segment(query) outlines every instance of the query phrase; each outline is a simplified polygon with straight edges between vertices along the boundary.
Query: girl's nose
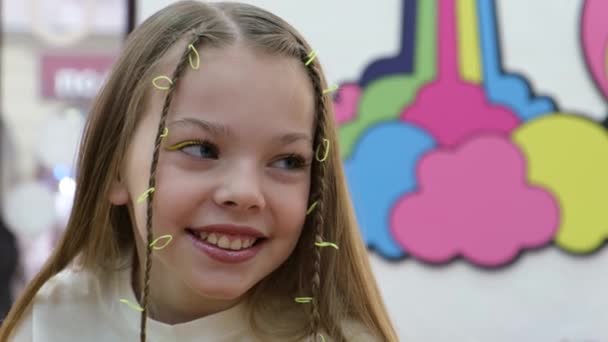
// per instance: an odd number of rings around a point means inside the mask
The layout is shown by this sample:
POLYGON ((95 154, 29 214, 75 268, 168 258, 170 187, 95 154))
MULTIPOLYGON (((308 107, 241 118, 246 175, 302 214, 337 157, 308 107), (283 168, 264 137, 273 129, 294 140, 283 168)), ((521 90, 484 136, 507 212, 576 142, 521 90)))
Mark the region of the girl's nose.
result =
POLYGON ((260 210, 265 207, 265 203, 259 171, 252 165, 242 165, 239 167, 233 167, 222 176, 219 184, 214 194, 214 200, 218 205, 235 210, 244 211, 251 211, 260 210))

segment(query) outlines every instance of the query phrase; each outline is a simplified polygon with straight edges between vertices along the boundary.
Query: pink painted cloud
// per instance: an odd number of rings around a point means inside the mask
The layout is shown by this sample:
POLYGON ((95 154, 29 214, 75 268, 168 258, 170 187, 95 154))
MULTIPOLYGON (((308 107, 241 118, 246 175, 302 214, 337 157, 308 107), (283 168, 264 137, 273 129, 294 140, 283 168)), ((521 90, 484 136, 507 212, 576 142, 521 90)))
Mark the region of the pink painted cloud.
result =
POLYGON ((356 115, 358 106, 362 91, 360 87, 356 84, 343 84, 338 90, 337 95, 335 99, 333 104, 337 122, 340 124, 343 124, 352 120, 356 115))
POLYGON ((527 183, 525 172, 526 168, 524 156, 517 147, 502 135, 482 135, 471 139, 454 149, 439 149, 429 153, 420 161, 417 175, 420 187, 417 192, 407 194, 398 200, 391 215, 391 231, 396 240, 408 253, 421 260, 433 263, 443 263, 460 256, 475 264, 486 267, 503 265, 513 260, 524 249, 539 247, 550 242, 556 233, 559 219, 558 203, 550 193, 541 188, 527 183))
POLYGON ((519 119, 513 111, 505 107, 489 103, 481 87, 477 85, 467 83, 456 79, 440 78, 421 89, 414 104, 404 110, 401 115, 401 120, 417 125, 425 129, 444 147, 452 147, 478 134, 500 132, 508 134, 519 125, 519 119))

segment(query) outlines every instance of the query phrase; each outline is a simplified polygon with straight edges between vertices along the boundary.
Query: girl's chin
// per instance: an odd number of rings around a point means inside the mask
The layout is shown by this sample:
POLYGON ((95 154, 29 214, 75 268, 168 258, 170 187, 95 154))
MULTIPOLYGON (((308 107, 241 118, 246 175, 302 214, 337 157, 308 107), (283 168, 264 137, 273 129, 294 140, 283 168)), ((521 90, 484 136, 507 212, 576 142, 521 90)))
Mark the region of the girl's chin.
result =
POLYGON ((238 301, 244 297, 245 297, 249 290, 249 288, 232 288, 225 284, 214 284, 213 288, 208 286, 203 287, 199 286, 193 289, 198 293, 200 297, 207 298, 211 300, 224 301, 238 301))
POLYGON ((202 269, 190 274, 183 275, 186 284, 193 292, 198 294, 202 297, 225 300, 233 300, 244 296, 254 285, 249 279, 232 274, 224 275, 215 273, 212 271, 202 269))

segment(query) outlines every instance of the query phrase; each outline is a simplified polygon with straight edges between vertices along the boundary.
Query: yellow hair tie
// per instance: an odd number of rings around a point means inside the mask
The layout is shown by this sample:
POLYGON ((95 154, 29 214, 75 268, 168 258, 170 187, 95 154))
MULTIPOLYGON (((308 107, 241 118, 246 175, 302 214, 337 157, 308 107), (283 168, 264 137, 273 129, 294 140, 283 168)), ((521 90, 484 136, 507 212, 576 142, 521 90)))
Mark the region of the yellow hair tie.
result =
POLYGON ((321 342, 325 342, 326 341, 323 335, 319 333, 318 336, 320 337, 321 341, 321 342))
POLYGON ((173 87, 173 82, 169 77, 165 76, 158 76, 154 78, 152 82, 155 88, 156 88, 160 90, 167 90, 171 88, 172 85, 173 87), (160 80, 165 80, 169 83, 168 87, 167 85, 164 86, 157 83, 160 80))
POLYGON ((334 243, 330 242, 315 242, 315 244, 316 246, 324 248, 325 247, 332 247, 336 249, 337 250, 339 250, 339 246, 334 243))
POLYGON ((297 297, 293 300, 297 303, 304 304, 311 303, 313 301, 313 297, 297 297))
POLYGON ((338 89, 338 85, 334 85, 324 90, 323 91, 323 95, 334 92, 335 91, 338 89))
POLYGON ((164 138, 168 136, 169 132, 168 128, 166 126, 163 130, 163 133, 159 136, 162 138, 164 138))
POLYGON ((194 70, 198 70, 200 66, 200 56, 197 50, 192 43, 187 47, 193 52, 196 57, 196 64, 195 66, 192 57, 192 53, 189 54, 189 59, 190 65, 194 70))
POLYGON ((313 50, 313 51, 310 52, 307 57, 310 58, 306 61, 305 65, 307 66, 312 63, 312 62, 317 56, 317 52, 313 50))
POLYGON ((155 188, 152 187, 152 188, 147 189, 145 192, 138 197, 137 202, 138 204, 142 203, 147 199, 149 195, 155 191, 155 188))
POLYGON ((322 144, 317 147, 316 154, 315 154, 317 161, 322 162, 323 162, 328 158, 330 146, 330 142, 329 140, 324 138, 322 144), (322 146, 324 147, 324 152, 323 157, 319 157, 319 153, 321 145, 322 146))
POLYGON ((307 211, 306 215, 308 215, 314 210, 318 203, 318 201, 315 201, 315 202, 311 204, 311 205, 307 211))
POLYGON ((173 237, 172 235, 164 235, 155 239, 150 245, 153 249, 158 250, 164 249, 168 244, 172 241, 173 237), (161 246, 156 246, 156 244, 162 239, 166 239, 166 242, 161 246))
POLYGON ((120 299, 120 302, 129 306, 132 309, 141 312, 143 311, 143 308, 137 304, 134 304, 129 301, 126 299, 120 299))

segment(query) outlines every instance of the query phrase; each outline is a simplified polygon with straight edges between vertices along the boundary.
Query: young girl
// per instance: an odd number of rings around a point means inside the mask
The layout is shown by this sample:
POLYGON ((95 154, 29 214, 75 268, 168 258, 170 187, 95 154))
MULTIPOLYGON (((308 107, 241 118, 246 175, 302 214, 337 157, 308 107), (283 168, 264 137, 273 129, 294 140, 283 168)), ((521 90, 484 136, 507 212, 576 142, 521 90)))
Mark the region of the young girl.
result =
POLYGON ((91 110, 79 155, 77 189, 73 210, 65 235, 51 258, 14 306, 0 330, 0 341, 226 341, 398 341, 374 281, 353 214, 339 157, 331 101, 318 59, 303 38, 283 20, 256 7, 235 3, 204 3, 188 1, 170 5, 147 20, 129 37, 123 53, 91 110))

